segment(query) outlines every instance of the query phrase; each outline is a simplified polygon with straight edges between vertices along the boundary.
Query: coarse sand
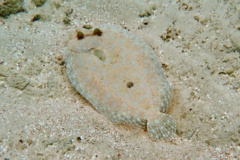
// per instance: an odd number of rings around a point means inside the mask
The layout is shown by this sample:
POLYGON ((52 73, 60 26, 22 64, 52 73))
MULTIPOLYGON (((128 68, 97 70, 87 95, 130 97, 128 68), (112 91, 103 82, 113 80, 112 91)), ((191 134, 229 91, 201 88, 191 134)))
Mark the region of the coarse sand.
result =
POLYGON ((0 53, 0 159, 97 159, 122 159, 126 160, 145 159, 149 160, 182 159, 209 159, 213 160, 222 159, 240 159, 240 24, 239 20, 240 10, 240 0, 200 0, 196 1, 188 0, 120 0, 55 0, 43 2, 38 6, 30 0, 20 0, 16 3, 9 3, 15 0, 0 0, 0 11, 15 9, 11 4, 18 5, 18 10, 4 14, 0 14, 0 53), (65 57, 68 50, 68 44, 70 33, 83 27, 88 29, 97 27, 102 24, 114 24, 128 30, 146 42, 153 48, 170 84, 174 87, 170 114, 176 121, 177 137, 171 141, 160 140, 154 141, 148 137, 147 132, 138 127, 123 125, 115 125, 104 116, 95 110, 92 105, 77 92, 70 82, 66 74, 65 57))

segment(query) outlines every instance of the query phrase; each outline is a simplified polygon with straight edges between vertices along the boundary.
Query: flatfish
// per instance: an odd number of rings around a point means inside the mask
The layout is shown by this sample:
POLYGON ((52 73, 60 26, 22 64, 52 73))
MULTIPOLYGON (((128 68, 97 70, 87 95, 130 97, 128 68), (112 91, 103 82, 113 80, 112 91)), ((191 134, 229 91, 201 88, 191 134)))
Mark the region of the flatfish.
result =
POLYGON ((116 25, 102 25, 90 31, 80 30, 76 31, 76 35, 69 40, 68 47, 69 51, 66 55, 66 66, 69 79, 78 92, 88 100, 98 111, 104 115, 115 124, 126 124, 140 126, 148 131, 149 137, 154 140, 162 139, 172 139, 175 135, 175 121, 168 113, 169 107, 171 100, 173 87, 167 81, 160 63, 152 48, 146 43, 132 33, 116 25))

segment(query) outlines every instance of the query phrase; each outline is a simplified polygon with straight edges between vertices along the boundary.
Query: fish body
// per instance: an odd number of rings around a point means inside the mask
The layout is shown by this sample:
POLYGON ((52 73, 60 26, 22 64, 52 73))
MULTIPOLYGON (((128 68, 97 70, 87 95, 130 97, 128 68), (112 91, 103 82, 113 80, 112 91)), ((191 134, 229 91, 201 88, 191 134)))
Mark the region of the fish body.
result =
POLYGON ((171 100, 173 87, 167 81, 160 63, 152 48, 142 40, 130 32, 118 26, 112 25, 103 25, 98 28, 101 30, 101 35, 88 34, 79 40, 76 36, 70 39, 68 44, 69 52, 66 57, 67 74, 71 82, 78 92, 82 95, 101 113, 116 124, 128 124, 138 126, 140 126, 148 131, 148 135, 155 140, 162 138, 167 139, 172 138, 175 134, 175 122, 173 118, 167 114, 171 100))

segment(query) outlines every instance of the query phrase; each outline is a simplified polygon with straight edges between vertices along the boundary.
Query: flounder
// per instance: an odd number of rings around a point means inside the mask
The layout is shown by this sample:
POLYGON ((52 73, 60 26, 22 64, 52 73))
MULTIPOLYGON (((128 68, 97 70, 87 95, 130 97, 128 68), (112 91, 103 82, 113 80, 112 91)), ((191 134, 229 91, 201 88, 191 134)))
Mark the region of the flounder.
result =
POLYGON ((69 51, 66 56, 66 61, 67 73, 71 82, 78 92, 88 100, 98 111, 104 115, 115 124, 127 124, 140 126, 148 131, 148 136, 154 140, 161 139, 170 139, 174 136, 176 131, 175 126, 175 121, 171 116, 167 114, 171 100, 173 87, 168 83, 160 63, 157 58, 152 48, 146 43, 130 32, 116 25, 101 25, 90 34, 86 34, 80 31, 69 41, 68 45, 69 51))

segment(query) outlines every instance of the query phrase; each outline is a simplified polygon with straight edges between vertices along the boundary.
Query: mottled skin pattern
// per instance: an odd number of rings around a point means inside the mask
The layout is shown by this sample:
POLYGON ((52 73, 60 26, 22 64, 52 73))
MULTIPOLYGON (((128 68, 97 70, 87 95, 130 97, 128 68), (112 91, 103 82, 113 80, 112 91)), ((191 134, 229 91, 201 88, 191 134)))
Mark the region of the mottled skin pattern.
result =
POLYGON ((85 36, 83 39, 77 39, 77 37, 73 37, 69 42, 69 52, 66 57, 67 71, 69 78, 76 90, 84 96, 99 112, 103 114, 116 124, 128 124, 140 126, 148 130, 148 135, 155 140, 162 138, 167 139, 172 139, 175 134, 175 121, 166 112, 168 111, 172 93, 172 88, 168 82, 164 74, 160 64, 153 50, 143 41, 131 33, 118 26, 110 25, 104 25, 99 27, 102 32, 102 36, 92 35, 85 36))

